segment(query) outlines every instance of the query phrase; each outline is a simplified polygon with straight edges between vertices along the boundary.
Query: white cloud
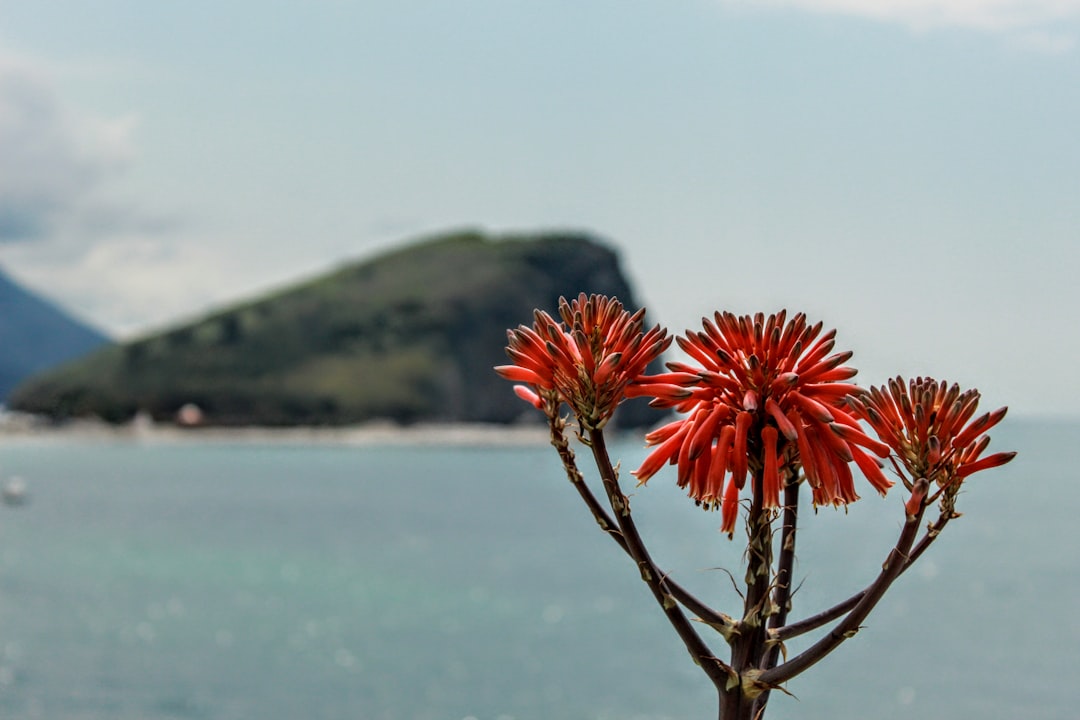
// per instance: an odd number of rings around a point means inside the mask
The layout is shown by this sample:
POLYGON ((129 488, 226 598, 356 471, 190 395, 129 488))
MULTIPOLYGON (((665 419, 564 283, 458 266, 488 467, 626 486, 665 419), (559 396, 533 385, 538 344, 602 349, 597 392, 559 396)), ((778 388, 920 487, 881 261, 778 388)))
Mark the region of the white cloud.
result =
POLYGON ((123 196, 117 187, 138 160, 134 138, 138 125, 137 114, 103 118, 70 105, 58 92, 51 64, 0 51, 0 254, 8 271, 33 289, 57 301, 77 315, 113 334, 127 334, 135 328, 164 321, 216 297, 213 289, 230 287, 210 242, 197 246, 177 233, 184 225, 176 219, 150 213, 123 196))
POLYGON ((62 226, 78 225, 81 218, 100 218, 107 214, 117 215, 103 196, 107 182, 125 171, 134 158, 133 134, 137 124, 136 116, 100 118, 73 110, 60 101, 47 74, 42 67, 22 58, 0 53, 0 155, 5 169, 0 175, 0 241, 37 240, 51 236, 62 226))
MULTIPOLYGON (((856 16, 884 22, 899 23, 917 32, 952 27, 994 32, 1017 37, 1018 44, 1043 51, 1060 52, 1069 50, 1073 45, 1072 35, 1055 27, 1060 23, 1077 20, 1080 16, 1080 0, 766 0, 766 4, 776 7, 792 7, 814 12, 856 16)), ((745 0, 733 0, 740 4, 747 4, 745 0)))
POLYGON ((47 249, 36 243, 8 244, 3 253, 5 260, 19 270, 14 274, 21 283, 60 302, 67 308, 115 337, 123 337, 187 317, 193 312, 229 300, 236 295, 238 278, 250 278, 239 262, 226 263, 216 249, 186 237, 181 239, 164 232, 155 235, 131 234, 112 235, 79 248, 47 249))

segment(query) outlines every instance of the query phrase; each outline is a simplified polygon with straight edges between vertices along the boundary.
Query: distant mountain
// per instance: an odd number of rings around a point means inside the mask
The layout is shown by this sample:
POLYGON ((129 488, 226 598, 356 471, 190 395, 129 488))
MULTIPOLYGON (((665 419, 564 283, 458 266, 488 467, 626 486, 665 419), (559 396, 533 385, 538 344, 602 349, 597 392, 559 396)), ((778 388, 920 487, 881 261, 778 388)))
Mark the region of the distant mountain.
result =
POLYGON ((21 287, 0 270, 0 403, 17 383, 33 374, 83 355, 106 344, 108 340, 103 334, 76 320, 52 303, 21 287))
MULTIPOLYGON (((119 423, 142 411, 159 421, 172 421, 183 407, 188 419, 211 425, 339 425, 378 419, 407 421, 512 423, 530 410, 491 369, 505 362, 506 329, 531 322, 534 307, 556 310, 558 297, 594 292, 617 296, 630 310, 638 307, 614 251, 586 235, 566 233, 494 238, 466 231, 419 242, 267 296, 214 313, 198 321, 100 351, 80 361, 30 379, 11 394, 11 407, 60 419, 93 415, 119 423)), ((656 412, 636 400, 621 411, 620 425, 644 424, 656 420, 656 412)))

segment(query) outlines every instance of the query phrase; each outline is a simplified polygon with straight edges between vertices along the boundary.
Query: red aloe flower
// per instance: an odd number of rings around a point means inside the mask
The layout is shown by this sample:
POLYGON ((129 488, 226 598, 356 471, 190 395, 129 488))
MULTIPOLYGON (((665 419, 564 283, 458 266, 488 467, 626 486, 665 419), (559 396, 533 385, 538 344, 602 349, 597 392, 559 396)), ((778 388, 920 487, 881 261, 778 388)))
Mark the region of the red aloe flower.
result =
POLYGON ((881 457, 888 457, 889 447, 867 436, 844 404, 846 399, 864 391, 848 382, 858 371, 845 365, 852 352, 833 353, 835 330, 822 334, 822 324, 809 325, 801 312, 788 321, 786 311, 773 315, 737 316, 730 313, 715 313, 715 323, 703 319, 704 332, 690 332, 676 340, 681 348, 703 367, 669 362, 670 373, 643 377, 628 388, 628 395, 650 395, 654 406, 674 408, 685 416, 646 435, 647 444, 657 446, 634 474, 644 483, 666 463, 678 464, 678 482, 699 505, 722 508, 723 532, 734 532, 739 496, 749 470, 762 475, 761 501, 763 508, 779 508, 782 477, 801 466, 813 492, 814 504, 846 504, 857 499, 849 463, 854 462, 882 495, 892 484, 864 448, 881 457))
POLYGON ((1015 458, 1016 452, 1003 452, 981 457, 991 439, 984 433, 1002 420, 1007 412, 1006 406, 973 419, 981 395, 975 388, 961 392, 959 386, 920 377, 906 383, 900 376, 889 381, 886 387, 871 387, 869 393, 853 400, 850 405, 856 415, 870 424, 879 437, 891 448, 912 479, 925 478, 943 487, 956 488, 967 476, 979 471, 1005 464, 1015 458))
POLYGON ((600 429, 610 420, 617 406, 626 396, 626 388, 645 371, 648 365, 669 347, 672 339, 657 325, 647 332, 643 330, 644 308, 631 315, 616 298, 582 293, 572 302, 560 297, 559 308, 561 324, 543 311, 537 310, 532 328, 523 326, 509 331, 507 353, 515 364, 495 367, 495 371, 505 379, 528 384, 515 387, 515 393, 546 412, 557 412, 558 402, 564 402, 571 407, 584 429, 600 429))

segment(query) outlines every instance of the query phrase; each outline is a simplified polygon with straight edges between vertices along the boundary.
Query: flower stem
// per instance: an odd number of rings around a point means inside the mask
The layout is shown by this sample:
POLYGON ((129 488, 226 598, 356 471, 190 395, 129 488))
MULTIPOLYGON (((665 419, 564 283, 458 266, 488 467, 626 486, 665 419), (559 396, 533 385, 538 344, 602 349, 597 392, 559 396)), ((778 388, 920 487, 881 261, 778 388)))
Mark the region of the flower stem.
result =
POLYGON ((642 579, 649 587, 658 603, 694 660, 719 689, 725 687, 733 675, 731 668, 713 654, 697 633, 680 608, 672 593, 670 583, 653 562, 643 543, 632 517, 628 499, 622 493, 618 483, 617 474, 610 460, 602 430, 589 430, 588 440, 612 510, 621 531, 628 553, 638 566, 642 579))
MULTIPOLYGON (((925 502, 920 502, 918 511, 907 518, 895 547, 889 553, 878 577, 867 589, 849 613, 827 635, 798 655, 784 663, 761 673, 759 680, 769 686, 778 686, 820 661, 846 640, 857 633, 862 622, 873 609, 892 583, 900 574, 905 567, 925 509, 925 502)), ((913 494, 920 493, 925 499, 928 483, 924 478, 915 482, 913 494)))
MULTIPOLYGON (((870 590, 872 586, 862 590, 830 608, 800 621, 770 630, 770 639, 782 642, 814 630, 842 616, 856 606, 870 590)), ((899 575, 905 573, 930 546, 948 523, 956 514, 950 509, 943 509, 936 520, 928 526, 927 531, 919 541, 912 547, 899 571, 899 575)))
MULTIPOLYGON (((784 490, 782 524, 780 550, 773 594, 774 614, 769 617, 768 626, 770 633, 777 628, 783 627, 792 606, 791 602, 798 515, 799 490, 801 486, 797 473, 788 473, 784 490)), ((765 653, 759 668, 763 671, 774 667, 779 659, 782 643, 767 638, 765 653)), ((755 718, 762 717, 771 691, 765 690, 754 702, 751 715, 755 718)))
POLYGON ((754 701, 761 690, 755 680, 760 662, 766 650, 766 633, 768 618, 773 612, 769 596, 773 578, 772 525, 772 512, 763 506, 763 470, 759 468, 752 473, 753 490, 751 506, 747 520, 748 532, 746 590, 743 617, 739 624, 740 632, 732 642, 731 665, 736 675, 721 697, 721 716, 726 720, 743 720, 750 717, 754 701))
MULTIPOLYGON (((630 551, 619 525, 608 513, 590 489, 576 463, 576 456, 565 434, 565 421, 557 415, 549 416, 549 425, 551 432, 551 443, 558 453, 570 482, 576 489, 601 529, 618 544, 621 549, 629 555, 630 551)), ((688 590, 672 579, 665 573, 657 569, 658 576, 662 577, 667 590, 677 601, 697 616, 700 621, 716 630, 727 640, 735 630, 735 622, 731 617, 708 606, 688 590)), ((612 476, 614 472, 608 459, 607 464, 612 476)))

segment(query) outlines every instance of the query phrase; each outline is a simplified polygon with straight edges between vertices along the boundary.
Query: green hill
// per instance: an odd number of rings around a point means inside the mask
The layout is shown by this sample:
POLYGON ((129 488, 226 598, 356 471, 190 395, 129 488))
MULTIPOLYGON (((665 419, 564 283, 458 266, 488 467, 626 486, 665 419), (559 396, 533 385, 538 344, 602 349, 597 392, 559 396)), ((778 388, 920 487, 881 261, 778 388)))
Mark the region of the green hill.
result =
MULTIPOLYGON (((8 399, 12 408, 57 419, 92 416, 123 423, 141 411, 160 421, 172 421, 181 407, 193 403, 209 425, 340 425, 385 418, 401 422, 513 422, 527 408, 490 369, 505 362, 505 329, 530 320, 534 306, 554 310, 559 296, 591 291, 617 296, 630 308, 637 308, 614 251, 579 233, 493 238, 468 231, 424 241, 269 295, 135 341, 114 345, 20 384, 8 399)), ((641 424, 656 417, 640 404, 622 412, 621 424, 641 424)))

